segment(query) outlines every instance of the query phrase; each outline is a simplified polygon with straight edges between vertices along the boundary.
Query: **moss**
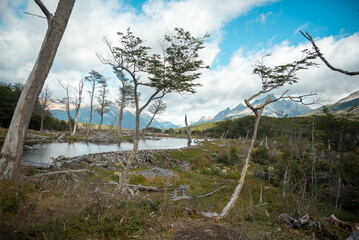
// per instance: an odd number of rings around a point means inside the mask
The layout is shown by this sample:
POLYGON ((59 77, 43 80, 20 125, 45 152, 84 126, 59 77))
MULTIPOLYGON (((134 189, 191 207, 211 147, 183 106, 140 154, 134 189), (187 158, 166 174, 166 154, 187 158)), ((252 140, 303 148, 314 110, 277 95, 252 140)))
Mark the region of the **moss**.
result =
POLYGON ((146 185, 148 183, 148 179, 142 175, 138 175, 132 174, 134 175, 130 175, 128 179, 128 180, 130 184, 134 184, 139 185, 137 184, 146 185))

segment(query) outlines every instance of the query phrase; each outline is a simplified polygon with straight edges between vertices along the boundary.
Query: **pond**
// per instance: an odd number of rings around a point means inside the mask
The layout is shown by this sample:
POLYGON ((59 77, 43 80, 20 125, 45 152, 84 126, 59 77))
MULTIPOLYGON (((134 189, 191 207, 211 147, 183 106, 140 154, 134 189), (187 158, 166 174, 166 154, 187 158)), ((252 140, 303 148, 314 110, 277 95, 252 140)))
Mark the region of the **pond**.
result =
MULTIPOLYGON (((24 152, 21 160, 23 164, 28 165, 46 166, 52 163, 52 159, 62 155, 66 157, 73 157, 85 154, 100 153, 104 152, 132 150, 133 146, 133 143, 126 142, 106 144, 102 144, 81 142, 61 142, 53 142, 49 143, 38 143, 30 146, 34 150, 24 150, 24 152)), ((139 150, 158 149, 175 149, 182 148, 187 146, 187 139, 183 138, 163 138, 155 140, 152 139, 140 140, 139 145, 139 150)))

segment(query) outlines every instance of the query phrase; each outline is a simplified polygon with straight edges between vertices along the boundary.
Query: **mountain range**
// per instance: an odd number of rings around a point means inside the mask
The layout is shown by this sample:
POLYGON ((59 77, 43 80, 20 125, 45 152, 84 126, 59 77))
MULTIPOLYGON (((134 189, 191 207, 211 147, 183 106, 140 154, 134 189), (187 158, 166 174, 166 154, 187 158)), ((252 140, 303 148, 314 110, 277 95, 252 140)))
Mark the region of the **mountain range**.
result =
MULTIPOLYGON (((262 115, 276 117, 281 117, 288 116, 286 117, 303 116, 317 115, 323 113, 323 108, 326 107, 331 113, 336 114, 344 114, 348 113, 356 115, 359 115, 359 91, 356 91, 344 98, 339 100, 338 102, 314 109, 312 109, 309 107, 289 100, 283 99, 280 100, 271 104, 267 105, 262 115)), ((232 109, 228 108, 224 109, 214 116, 209 117, 203 116, 197 121, 190 123, 193 125, 201 123, 222 121, 226 119, 238 118, 249 115, 253 115, 253 112, 247 107, 243 104, 239 104, 239 105, 232 109)), ((256 100, 252 105, 257 105, 263 103, 270 96, 268 95, 263 98, 256 100)))
MULTIPOLYGON (((67 113, 65 109, 65 103, 53 97, 49 98, 49 108, 51 113, 53 117, 58 119, 67 121, 68 119, 67 113)), ((108 112, 104 116, 102 124, 105 125, 111 125, 117 115, 117 117, 114 126, 118 126, 118 118, 120 110, 115 104, 111 104, 108 112)), ((129 109, 125 108, 123 114, 122 127, 126 129, 135 129, 135 112, 129 109)), ((78 118, 78 122, 88 123, 90 116, 90 105, 85 105, 80 108, 78 118)), ((162 121, 154 119, 149 127, 153 127, 162 129, 175 128, 180 127, 168 121, 162 121)), ((140 114, 140 128, 145 128, 152 116, 146 113, 140 114)), ((92 119, 92 123, 96 124, 100 124, 100 116, 95 110, 97 105, 94 105, 92 119)), ((74 118, 75 116, 75 109, 71 107, 70 112, 71 117, 74 118)))
MULTIPOLYGON (((313 110, 307 106, 285 99, 280 99, 282 100, 277 101, 266 106, 264 110, 263 115, 267 116, 276 117, 285 117, 283 116, 292 117, 300 115, 308 112, 313 110)), ((248 107, 241 103, 232 109, 228 107, 212 117, 201 117, 198 121, 190 123, 193 125, 200 123, 209 122, 213 122, 222 121, 226 119, 229 119, 243 117, 249 115, 253 115, 253 113, 248 107)), ((268 95, 263 98, 254 101, 253 105, 258 105, 264 103, 265 101, 271 95, 268 95)))
POLYGON ((337 102, 333 104, 326 105, 323 107, 318 108, 304 114, 305 115, 316 115, 321 114, 323 113, 323 109, 324 107, 328 109, 328 111, 334 114, 347 114, 347 113, 355 115, 359 115, 359 91, 356 91, 346 97, 341 99, 337 102))

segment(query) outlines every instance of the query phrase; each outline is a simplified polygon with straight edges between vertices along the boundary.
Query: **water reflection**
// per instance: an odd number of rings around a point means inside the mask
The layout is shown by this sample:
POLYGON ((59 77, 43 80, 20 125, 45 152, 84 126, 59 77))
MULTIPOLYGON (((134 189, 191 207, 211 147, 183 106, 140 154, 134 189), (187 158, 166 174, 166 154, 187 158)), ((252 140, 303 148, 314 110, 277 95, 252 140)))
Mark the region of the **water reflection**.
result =
MULTIPOLYGON (((52 163, 51 158, 57 157, 63 155, 66 157, 72 157, 85 154, 98 153, 114 151, 119 151, 132 150, 133 144, 134 143, 124 142, 117 144, 102 144, 79 142, 72 142, 74 143, 66 142, 58 142, 54 143, 39 143, 30 146, 35 150, 25 150, 22 159, 22 163, 26 164, 43 165, 48 165, 52 163)), ((172 149, 181 148, 187 146, 187 139, 181 138, 163 138, 159 140, 140 140, 139 145, 139 150, 154 149, 172 149)))

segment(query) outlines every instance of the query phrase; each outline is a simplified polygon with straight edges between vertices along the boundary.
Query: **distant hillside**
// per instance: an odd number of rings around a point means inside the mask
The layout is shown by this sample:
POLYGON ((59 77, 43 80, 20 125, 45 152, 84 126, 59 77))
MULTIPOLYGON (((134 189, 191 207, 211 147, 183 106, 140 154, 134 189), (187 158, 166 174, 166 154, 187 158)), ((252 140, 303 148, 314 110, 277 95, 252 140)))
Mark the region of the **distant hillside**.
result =
MULTIPOLYGON (((283 99, 268 105, 265 109, 263 115, 267 116, 276 117, 285 117, 283 116, 292 117, 301 115, 307 112, 313 110, 307 106, 289 100, 283 99)), ((201 123, 222 121, 226 119, 238 118, 250 115, 253 115, 253 113, 248 107, 241 103, 231 110, 229 107, 221 111, 213 117, 201 117, 198 121, 192 122, 192 125, 201 123)), ((263 103, 271 95, 267 95, 267 96, 261 99, 255 101, 253 104, 256 105, 263 103)))
MULTIPOLYGON (((68 119, 67 113, 65 109, 64 103, 60 101, 55 98, 50 98, 50 112, 52 113, 53 117, 58 119, 67 121, 68 119)), ((132 110, 125 109, 122 123, 122 127, 128 129, 135 129, 135 114, 132 110)), ((112 103, 110 106, 110 111, 104 115, 103 124, 106 125, 111 125, 115 118, 115 116, 119 117, 119 108, 112 103)), ((78 117, 78 121, 88 123, 90 115, 90 105, 86 105, 80 108, 78 117)), ((159 129, 177 128, 178 126, 168 121, 158 122, 155 118, 149 127, 161 128, 159 129)), ((151 118, 152 117, 148 114, 145 113, 140 115, 140 128, 144 128, 147 125, 151 118)), ((94 110, 93 112, 92 123, 99 124, 100 122, 100 115, 94 110)), ((75 109, 71 109, 70 112, 72 119, 75 115, 75 109)), ((118 126, 118 118, 116 118, 116 123, 115 121, 114 126, 118 126)))
POLYGON ((315 109, 309 112, 304 114, 305 115, 303 116, 323 114, 323 108, 326 107, 329 111, 330 112, 334 114, 344 114, 351 113, 349 114, 359 115, 359 91, 357 91, 344 98, 333 104, 326 105, 326 106, 315 109))

